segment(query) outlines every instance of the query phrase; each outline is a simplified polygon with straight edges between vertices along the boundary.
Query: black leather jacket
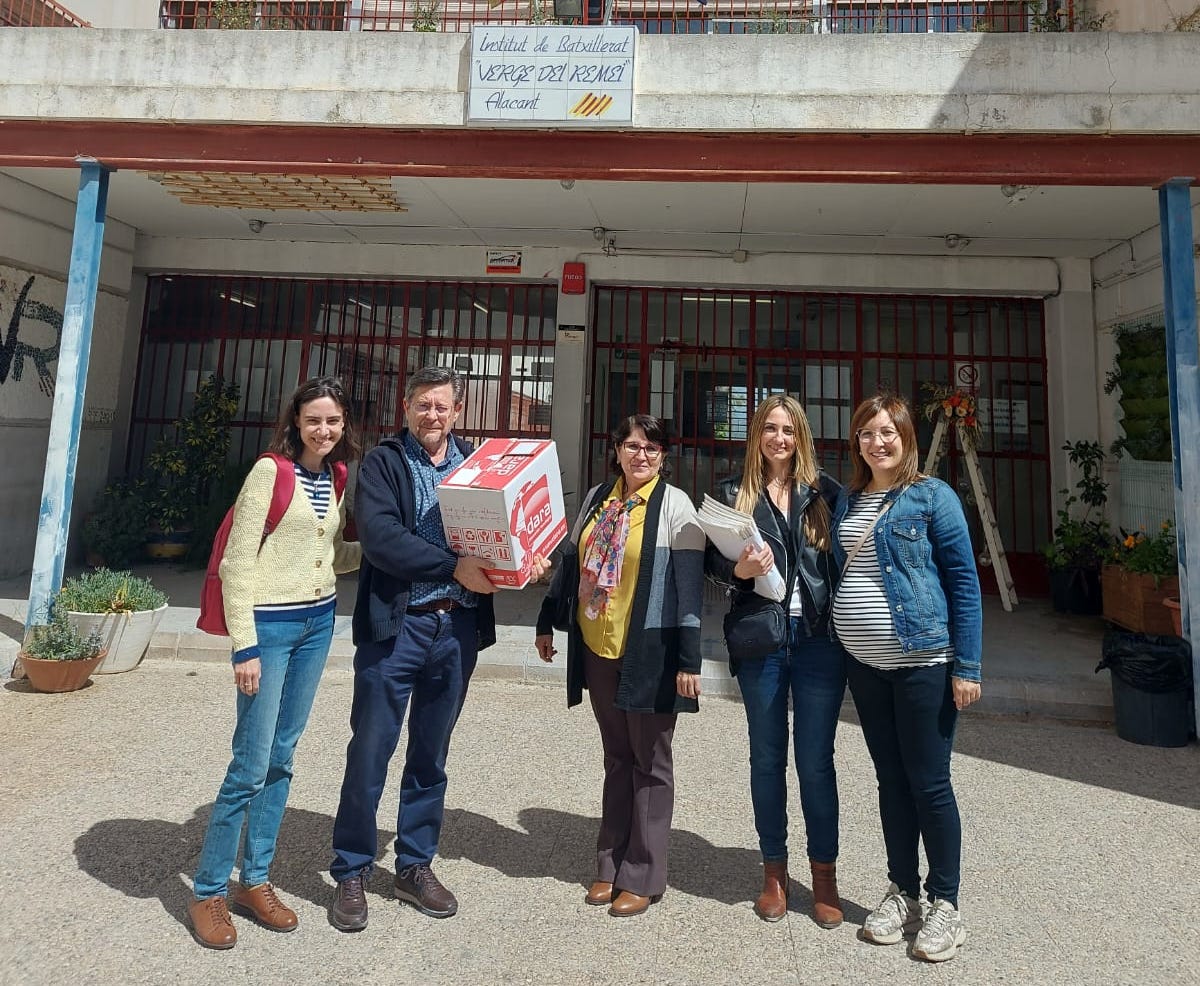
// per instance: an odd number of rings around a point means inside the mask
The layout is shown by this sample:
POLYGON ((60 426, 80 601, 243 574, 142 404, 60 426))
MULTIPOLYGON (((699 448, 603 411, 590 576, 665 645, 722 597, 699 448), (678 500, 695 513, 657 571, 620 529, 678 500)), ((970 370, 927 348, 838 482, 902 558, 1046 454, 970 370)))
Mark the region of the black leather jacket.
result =
MULTIPOLYGON (((815 496, 821 496, 828 505, 831 520, 842 485, 822 471, 818 476, 816 489, 811 487, 795 491, 789 505, 788 530, 781 530, 775 514, 764 493, 753 509, 753 517, 766 543, 771 546, 777 567, 790 584, 794 576, 799 587, 803 608, 803 617, 809 635, 827 635, 834 591, 840 574, 831 552, 820 551, 807 544, 800 519, 815 496), (787 551, 785 538, 791 539, 798 568, 796 573, 787 570, 787 551)), ((732 590, 732 604, 737 605, 741 596, 753 593, 753 579, 738 579, 733 573, 735 562, 725 559, 709 542, 705 555, 705 572, 710 581, 732 590)), ((735 504, 742 477, 738 475, 718 484, 714 496, 731 507, 735 504)))

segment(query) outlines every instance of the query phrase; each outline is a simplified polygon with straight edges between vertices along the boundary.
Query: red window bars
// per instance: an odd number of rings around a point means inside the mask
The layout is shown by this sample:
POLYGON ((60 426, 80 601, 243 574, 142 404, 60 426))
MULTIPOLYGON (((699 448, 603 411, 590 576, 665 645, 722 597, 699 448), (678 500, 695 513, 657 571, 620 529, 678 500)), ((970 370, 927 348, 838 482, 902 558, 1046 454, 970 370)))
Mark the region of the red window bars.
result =
MULTIPOLYGON (((291 2, 280 0, 162 0, 159 21, 165 28, 200 29, 208 28, 343 31, 469 31, 473 24, 602 23, 608 7, 613 24, 636 25, 643 33, 799 34, 804 33, 951 33, 965 31, 1023 32, 1034 26, 1030 5, 1022 0, 579 0, 574 5, 581 16, 555 21, 553 0, 314 0, 291 2)), ((1074 29, 1074 0, 1067 0, 1057 18, 1062 30, 1074 29)), ((1039 22, 1045 30, 1049 15, 1040 15, 1039 22)))
POLYGON ((490 436, 549 437, 557 292, 553 285, 486 282, 398 282, 164 275, 149 279, 127 455, 127 470, 137 474, 159 435, 189 408, 199 381, 215 373, 239 386, 240 405, 235 420, 231 464, 252 459, 269 441, 281 402, 303 378, 328 374, 339 376, 352 399, 354 413, 368 448, 403 425, 402 395, 407 375, 426 364, 452 366, 468 378, 466 405, 456 431, 474 441, 490 436))
MULTIPOLYGON (((807 411, 822 466, 843 481, 849 477, 848 430, 851 412, 862 398, 885 388, 907 396, 918 416, 920 448, 927 451, 934 429, 921 412, 928 398, 922 383, 948 384, 961 370, 976 379, 982 430, 979 455, 1015 578, 1023 588, 1042 592, 1046 580, 1038 548, 1050 538, 1050 490, 1046 407, 1043 305, 1033 299, 862 296, 650 288, 596 287, 593 294, 594 350, 588 479, 594 484, 607 474, 611 427, 623 416, 643 411, 665 418, 676 441, 672 453, 672 480, 698 499, 720 479, 741 471, 749 420, 759 399, 780 390, 796 395, 807 411)), ((957 445, 943 461, 942 475, 966 497, 971 491, 957 445)), ((984 546, 975 510, 966 511, 981 552, 984 546)))
POLYGON ((0 26, 21 27, 90 27, 90 24, 53 0, 0 0, 0 26))

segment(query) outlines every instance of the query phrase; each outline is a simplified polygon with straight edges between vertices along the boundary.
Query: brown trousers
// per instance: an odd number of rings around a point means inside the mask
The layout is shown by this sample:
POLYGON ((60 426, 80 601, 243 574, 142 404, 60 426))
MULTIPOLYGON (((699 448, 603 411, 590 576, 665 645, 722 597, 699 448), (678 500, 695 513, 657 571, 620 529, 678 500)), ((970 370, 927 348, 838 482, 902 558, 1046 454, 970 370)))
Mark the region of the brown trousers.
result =
POLYGON ((614 706, 622 662, 599 657, 585 647, 585 678, 592 707, 598 724, 604 753, 604 777, 601 824, 597 842, 596 879, 613 883, 617 889, 643 896, 659 896, 666 889, 668 846, 672 818, 674 788, 672 742, 676 713, 627 713, 614 706))

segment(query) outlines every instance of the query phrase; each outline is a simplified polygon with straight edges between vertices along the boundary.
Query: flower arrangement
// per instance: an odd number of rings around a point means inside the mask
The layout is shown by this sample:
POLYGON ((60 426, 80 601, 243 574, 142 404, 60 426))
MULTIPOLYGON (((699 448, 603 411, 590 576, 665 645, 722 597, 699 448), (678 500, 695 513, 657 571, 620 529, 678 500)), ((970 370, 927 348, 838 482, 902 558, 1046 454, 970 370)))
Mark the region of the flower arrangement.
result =
POLYGON ((1157 588, 1162 579, 1176 575, 1178 566, 1176 540, 1173 521, 1167 520, 1162 523, 1158 532, 1149 535, 1144 529, 1129 533, 1122 530, 1121 537, 1112 548, 1110 562, 1128 571, 1153 576, 1157 588))
POLYGON ((971 447, 976 447, 979 443, 981 436, 977 413, 977 404, 974 394, 945 385, 926 383, 921 388, 931 396, 924 404, 924 413, 928 420, 935 423, 940 415, 944 415, 948 422, 956 427, 964 443, 971 447))

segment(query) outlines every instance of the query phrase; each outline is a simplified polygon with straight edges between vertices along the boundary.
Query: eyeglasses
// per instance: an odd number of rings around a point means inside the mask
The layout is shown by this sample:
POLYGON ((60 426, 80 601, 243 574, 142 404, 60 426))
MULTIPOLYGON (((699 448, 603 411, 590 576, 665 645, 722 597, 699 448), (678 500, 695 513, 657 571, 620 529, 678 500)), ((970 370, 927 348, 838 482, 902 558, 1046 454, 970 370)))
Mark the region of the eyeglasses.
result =
POLYGON ((663 453, 663 448, 657 445, 641 444, 634 442, 627 442, 619 445, 628 456, 635 457, 640 453, 644 454, 647 460, 652 462, 657 460, 663 453))
POLYGON ((899 433, 894 429, 883 429, 879 431, 874 431, 867 429, 862 429, 857 432, 857 439, 860 444, 866 445, 870 444, 876 439, 885 445, 890 445, 899 437, 899 433))
POLYGON ((453 412, 453 407, 440 406, 427 403, 418 403, 412 406, 412 410, 419 416, 425 416, 433 412, 439 418, 446 418, 453 412))

